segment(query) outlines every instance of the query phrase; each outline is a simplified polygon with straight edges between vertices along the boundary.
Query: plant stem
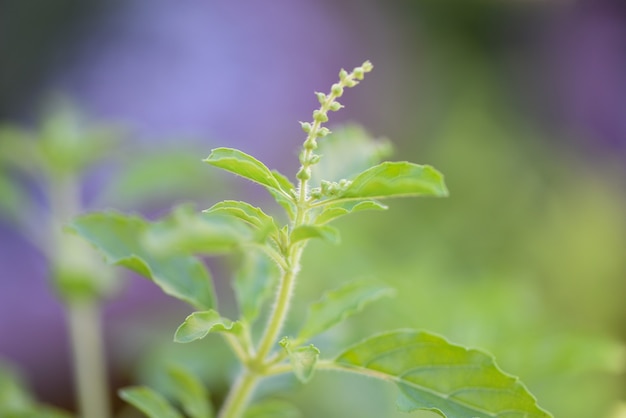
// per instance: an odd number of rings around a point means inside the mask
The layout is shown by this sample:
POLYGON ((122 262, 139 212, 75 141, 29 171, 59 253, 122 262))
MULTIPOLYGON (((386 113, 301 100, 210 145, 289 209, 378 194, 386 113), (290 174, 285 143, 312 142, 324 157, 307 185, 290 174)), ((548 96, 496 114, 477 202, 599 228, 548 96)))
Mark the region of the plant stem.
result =
POLYGON ((261 376, 249 369, 246 369, 238 379, 234 386, 231 389, 228 396, 225 401, 218 416, 220 418, 236 418, 240 417, 247 405, 250 397, 257 383, 261 376))
POLYGON ((106 372, 104 357, 101 324, 99 313, 99 307, 91 301, 84 302, 66 302, 66 309, 71 340, 71 344, 74 362, 73 367, 80 416, 84 418, 110 418, 106 372))
POLYGON ((259 361, 263 361, 268 355, 276 341, 284 323, 290 305, 290 301, 295 285, 301 250, 297 249, 294 253, 289 269, 286 271, 281 280, 273 310, 263 335, 260 341, 258 351, 256 358, 259 361))
MULTIPOLYGON (((74 383, 74 390, 77 403, 79 416, 83 418, 107 418, 111 416, 107 379, 100 313, 100 307, 96 296, 82 299, 67 298, 63 300, 70 335, 73 365, 74 383)), ((62 229, 62 224, 81 212, 80 195, 80 189, 75 177, 71 175, 64 175, 57 177, 51 172, 49 188, 50 216, 50 237, 46 244, 50 264, 54 265, 62 260, 67 250, 62 229)))
POLYGON ((244 365, 246 368, 230 391, 220 411, 219 418, 238 418, 244 410, 259 379, 263 377, 263 373, 258 375, 258 370, 263 370, 267 357, 277 340, 289 309, 291 298, 295 284, 299 263, 302 251, 302 246, 294 245, 291 250, 291 257, 289 257, 289 267, 281 278, 280 285, 272 313, 258 347, 257 353, 250 363, 244 365))

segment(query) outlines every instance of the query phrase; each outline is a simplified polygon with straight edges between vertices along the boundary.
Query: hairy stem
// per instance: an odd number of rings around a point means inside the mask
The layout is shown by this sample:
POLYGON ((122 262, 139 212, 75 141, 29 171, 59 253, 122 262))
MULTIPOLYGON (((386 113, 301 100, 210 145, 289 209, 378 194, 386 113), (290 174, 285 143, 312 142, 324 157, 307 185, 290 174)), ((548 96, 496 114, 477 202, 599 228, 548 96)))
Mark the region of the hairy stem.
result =
POLYGON ((264 375, 263 370, 266 365, 266 360, 272 348, 276 343, 282 329, 290 304, 291 298, 295 284, 302 248, 294 245, 291 251, 292 255, 289 259, 289 266, 281 279, 279 288, 274 307, 263 335, 259 343, 257 354, 246 367, 236 383, 232 388, 220 411, 219 418, 237 418, 241 416, 258 381, 264 375), (263 375, 258 374, 259 369, 263 375))
POLYGON ((294 290, 301 250, 296 249, 292 258, 289 269, 285 273, 281 280, 273 310, 264 333, 260 341, 256 359, 263 362, 276 342, 285 320, 290 304, 291 297, 294 290))
MULTIPOLYGON (((268 255, 276 260, 283 271, 274 305, 266 327, 258 345, 257 353, 244 365, 245 369, 231 390, 219 414, 219 418, 240 418, 259 379, 272 374, 276 366, 275 362, 280 356, 269 357, 272 349, 276 344, 288 313, 304 247, 304 242, 289 243, 285 256, 271 251, 268 255)), ((331 87, 331 91, 328 95, 317 93, 321 106, 318 110, 313 112, 313 124, 303 123, 302 128, 308 133, 300 155, 301 166, 296 176, 298 180, 298 192, 295 197, 296 215, 291 226, 292 230, 309 222, 308 216, 312 206, 309 197, 309 181, 311 177, 311 167, 319 161, 320 156, 315 155, 314 151, 317 147, 316 139, 327 135, 330 131, 322 126, 328 119, 327 115, 328 111, 337 111, 343 106, 336 101, 343 93, 344 87, 354 87, 363 77, 363 73, 371 71, 372 65, 367 61, 362 66, 349 73, 342 69, 340 73, 340 81, 331 87)))
POLYGON ((247 405, 250 397, 260 378, 260 376, 249 369, 246 368, 235 384, 231 389, 228 396, 225 401, 218 416, 220 418, 237 418, 241 416, 247 405))

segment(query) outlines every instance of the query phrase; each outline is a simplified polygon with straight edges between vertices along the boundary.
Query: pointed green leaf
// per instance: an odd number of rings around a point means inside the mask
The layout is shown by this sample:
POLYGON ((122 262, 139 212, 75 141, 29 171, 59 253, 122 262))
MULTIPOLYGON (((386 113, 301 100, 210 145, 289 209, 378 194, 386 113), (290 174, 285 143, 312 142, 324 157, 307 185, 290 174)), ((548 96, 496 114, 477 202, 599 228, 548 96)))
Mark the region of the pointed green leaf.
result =
POLYGON ((272 217, 263 212, 260 208, 252 206, 247 202, 228 200, 217 203, 210 208, 203 211, 205 213, 210 214, 231 216, 235 218, 239 219, 260 230, 269 230, 269 234, 274 234, 280 229, 272 217))
POLYGON ((193 374, 181 366, 175 367, 173 366, 168 369, 168 375, 172 382, 171 386, 174 392, 174 396, 179 400, 185 413, 191 418, 211 418, 214 416, 211 405, 209 401, 209 395, 202 382, 193 374))
POLYGON ((240 336, 243 331, 243 327, 241 323, 237 321, 234 322, 228 319, 222 317, 214 310, 195 312, 188 316, 183 323, 178 328, 175 334, 174 341, 180 343, 188 343, 205 337, 212 332, 225 332, 240 336))
POLYGON ((272 170, 272 173, 280 185, 282 190, 288 194, 281 192, 274 189, 268 189, 268 190, 278 204, 285 209, 290 219, 295 219, 296 210, 295 201, 292 197, 295 192, 296 188, 290 181, 287 177, 275 170, 272 170))
POLYGON ((189 303, 198 309, 210 309, 216 306, 215 298, 209 273, 200 261, 190 256, 157 256, 143 244, 142 236, 149 227, 148 222, 137 216, 129 216, 114 212, 105 212, 88 214, 77 218, 71 223, 69 229, 81 236, 95 246, 104 256, 106 261, 111 264, 123 266, 136 272, 150 279, 156 284, 167 294, 189 303))
POLYGON ((297 379, 303 383, 307 383, 312 379, 319 357, 320 353, 319 349, 312 344, 308 346, 292 349, 290 340, 285 336, 279 343, 288 354, 294 373, 297 379))
POLYGON ((314 336, 323 332, 349 317, 363 310, 366 305, 379 299, 386 296, 390 296, 394 294, 394 290, 381 284, 361 281, 348 283, 336 289, 325 294, 321 299, 310 306, 307 318, 301 330, 297 339, 299 342, 303 342, 314 336))
POLYGON ((497 366, 492 357, 480 351, 452 344, 441 337, 421 331, 407 330, 400 330, 374 336, 350 348, 338 356, 335 361, 337 365, 347 370, 390 381, 399 385, 401 392, 397 405, 405 412, 421 409, 437 411, 449 418, 466 418, 511 417, 545 418, 552 416, 538 406, 535 399, 517 378, 504 373, 497 366))
POLYGON ((324 209, 315 219, 316 224, 321 225, 325 224, 347 214, 370 210, 385 210, 389 207, 372 200, 367 200, 363 201, 359 201, 337 202, 324 205, 324 209))
POLYGON ((301 412, 292 404, 282 400, 272 399, 260 402, 249 407, 244 414, 244 418, 302 418, 303 416, 301 412))
POLYGON ((246 251, 242 256, 243 258, 240 269, 236 272, 234 286, 235 291, 241 315, 250 325, 258 316, 264 303, 269 299, 272 294, 279 276, 280 272, 274 261, 270 260, 265 254, 259 251, 246 251))
POLYGON ((27 386, 18 372, 13 369, 13 367, 0 361, 0 417, 7 418, 71 418, 70 414, 64 411, 46 405, 38 404, 29 391, 27 386))
POLYGON ((447 196, 448 192, 444 183, 443 176, 433 167, 426 165, 419 165, 407 162, 384 162, 361 173, 353 179, 351 184, 344 191, 338 199, 378 199, 409 196, 447 196))
POLYGON ((171 214, 151 224, 143 237, 146 247, 160 255, 216 254, 231 252, 235 250, 241 245, 252 240, 252 234, 247 226, 231 218, 223 216, 211 216, 196 211, 193 205, 184 204, 175 208, 171 214))
MULTIPOLYGON (((271 189, 282 190, 279 181, 269 169, 262 163, 253 157, 239 150, 230 148, 217 148, 212 150, 210 155, 204 161, 209 164, 233 173, 271 189)), ((288 193, 288 190, 283 191, 288 193)))
POLYGON ((21 218, 23 219, 25 215, 25 209, 28 208, 29 200, 28 194, 23 189, 20 184, 6 176, 0 169, 0 217, 6 217, 12 221, 16 221, 21 218))
POLYGON ((334 244, 338 244, 340 240, 339 231, 335 228, 328 226, 302 225, 293 229, 291 233, 290 238, 292 243, 313 238, 319 238, 334 244))
POLYGON ((183 418, 183 416, 159 393, 145 386, 136 386, 122 389, 118 392, 121 398, 141 411, 150 418, 183 418))
POLYGON ((290 194, 293 189, 294 192, 296 188, 295 186, 287 177, 276 170, 271 170, 271 172, 274 177, 279 184, 282 190, 289 193, 290 194))
POLYGON ((121 155, 114 155, 120 160, 115 172, 115 176, 104 186, 104 190, 99 194, 97 202, 108 205, 113 205, 118 208, 136 207, 140 204, 188 199, 199 196, 211 195, 227 187, 219 181, 206 181, 206 167, 200 163, 197 153, 185 147, 170 148, 160 146, 147 148, 131 149, 121 155))

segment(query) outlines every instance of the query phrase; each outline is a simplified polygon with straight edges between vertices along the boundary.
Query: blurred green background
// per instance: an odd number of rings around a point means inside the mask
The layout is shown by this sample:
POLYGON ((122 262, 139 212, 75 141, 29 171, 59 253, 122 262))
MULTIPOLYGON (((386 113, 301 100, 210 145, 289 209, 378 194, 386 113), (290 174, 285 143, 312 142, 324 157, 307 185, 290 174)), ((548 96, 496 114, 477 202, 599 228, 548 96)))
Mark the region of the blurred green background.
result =
MULTIPOLYGON (((238 147, 292 177, 297 168, 297 150, 303 139, 297 120, 307 121, 317 104, 313 91, 327 91, 341 67, 351 68, 370 58, 376 68, 357 89, 346 92, 343 109, 330 122, 357 121, 376 136, 387 136, 396 148, 392 158, 433 165, 445 174, 451 195, 449 199, 392 201, 390 211, 360 214, 339 223, 343 242, 337 247, 314 242, 305 258, 291 325, 295 328, 308 303, 350 278, 375 277, 398 289, 396 298, 380 302, 316 342, 330 356, 335 343, 348 343, 389 328, 418 327, 441 333, 454 342, 480 347, 493 353, 503 369, 522 378, 541 405, 559 417, 624 417, 626 313, 626 204, 624 167, 626 162, 626 7, 622 1, 519 1, 473 0, 240 2, 60 1, 8 1, 0 2, 0 141, 13 141, 19 128, 22 142, 41 140, 38 132, 66 108, 49 99, 51 94, 61 94, 82 117, 62 128, 80 142, 90 141, 80 123, 118 128, 116 145, 82 171, 82 206, 86 211, 114 207, 158 216, 180 201, 194 200, 200 209, 226 198, 246 199, 258 205, 271 204, 260 189, 220 174, 199 162, 216 146, 238 147)), ((60 306, 50 286, 44 260, 28 242, 24 230, 37 229, 50 205, 42 191, 43 176, 26 177, 23 167, 37 165, 1 144, 0 189, 4 216, 0 220, 0 355, 18 366, 42 402, 73 408, 65 329, 60 306)), ((217 338, 186 347, 169 343, 174 330, 189 311, 134 276, 105 305, 107 347, 113 388, 140 380, 158 385, 162 367, 175 357, 199 370, 219 400, 234 369, 217 338), (209 354, 219 362, 203 364, 209 354)), ((393 388, 372 381, 320 373, 306 388, 281 379, 267 383, 295 401, 307 417, 396 417, 393 388)), ((236 313, 229 285, 230 260, 210 259, 225 315, 236 313)))

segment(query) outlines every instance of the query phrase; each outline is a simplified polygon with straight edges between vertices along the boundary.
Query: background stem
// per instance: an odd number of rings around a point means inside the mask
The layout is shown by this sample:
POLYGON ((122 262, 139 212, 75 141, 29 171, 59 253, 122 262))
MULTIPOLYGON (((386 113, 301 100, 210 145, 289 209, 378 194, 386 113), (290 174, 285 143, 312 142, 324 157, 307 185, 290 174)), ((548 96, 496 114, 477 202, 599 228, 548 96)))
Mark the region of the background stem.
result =
POLYGON ((73 371, 80 418, 107 418, 111 416, 109 407, 107 379, 102 337, 102 330, 99 306, 91 301, 74 301, 66 303, 66 312, 71 341, 71 345, 73 360, 73 371))

